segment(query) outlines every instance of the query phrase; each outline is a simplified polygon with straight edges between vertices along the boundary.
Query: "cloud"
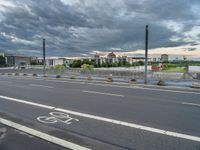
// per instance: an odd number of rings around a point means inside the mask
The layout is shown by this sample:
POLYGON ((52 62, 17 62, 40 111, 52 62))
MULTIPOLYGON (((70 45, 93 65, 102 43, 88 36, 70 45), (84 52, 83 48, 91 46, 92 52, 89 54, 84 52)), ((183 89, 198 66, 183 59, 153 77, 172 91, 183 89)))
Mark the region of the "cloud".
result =
POLYGON ((197 44, 198 46, 200 39, 200 32, 199 28, 200 18, 198 11, 200 7, 200 1, 196 0, 178 0, 174 1, 168 0, 159 1, 155 0, 115 0, 115 2, 106 0, 47 0, 43 1, 39 0, 8 0, 1 0, 0 5, 0 51, 22 52, 22 53, 34 55, 39 55, 38 51, 42 51, 42 39, 45 38, 47 47, 47 54, 57 56, 73 56, 90 55, 94 49, 97 51, 107 51, 123 49, 125 51, 135 51, 139 49, 144 49, 144 29, 146 24, 149 24, 150 28, 149 47, 153 49, 165 47, 178 47, 186 45, 197 44))

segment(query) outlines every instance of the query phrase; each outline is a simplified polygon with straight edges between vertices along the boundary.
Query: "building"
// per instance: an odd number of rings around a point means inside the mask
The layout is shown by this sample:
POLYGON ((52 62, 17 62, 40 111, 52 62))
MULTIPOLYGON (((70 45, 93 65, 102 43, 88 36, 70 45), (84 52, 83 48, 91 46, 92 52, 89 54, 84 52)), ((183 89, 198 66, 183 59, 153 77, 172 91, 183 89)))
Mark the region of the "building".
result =
POLYGON ((6 65, 10 67, 16 66, 14 67, 16 67, 23 63, 23 64, 28 65, 30 65, 31 59, 31 57, 23 55, 13 54, 8 54, 4 53, 4 56, 6 61, 6 65))
POLYGON ((117 62, 117 59, 115 58, 117 58, 115 54, 112 52, 108 54, 107 57, 107 61, 108 63, 112 63, 117 62))
MULTIPOLYGON (((46 57, 45 59, 47 67, 48 66, 53 66, 66 64, 66 59, 61 57, 46 57)), ((43 62, 43 58, 37 58, 38 62, 42 63, 43 62)))
POLYGON ((145 58, 143 57, 129 57, 124 55, 122 56, 118 56, 113 52, 109 52, 107 56, 101 56, 97 54, 94 55, 94 58, 97 64, 108 63, 113 63, 124 62, 128 62, 130 64, 134 64, 132 63, 137 62, 141 61, 144 62, 145 58))
POLYGON ((161 62, 168 62, 168 55, 166 54, 162 54, 161 57, 161 62))

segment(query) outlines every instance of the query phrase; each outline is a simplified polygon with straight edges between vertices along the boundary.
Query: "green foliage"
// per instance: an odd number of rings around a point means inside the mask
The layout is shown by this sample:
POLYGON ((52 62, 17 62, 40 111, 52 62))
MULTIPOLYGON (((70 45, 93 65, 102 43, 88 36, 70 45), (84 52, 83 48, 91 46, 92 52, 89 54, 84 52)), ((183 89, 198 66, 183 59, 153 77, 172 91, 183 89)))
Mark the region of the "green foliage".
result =
POLYGON ((66 65, 58 65, 50 67, 51 69, 55 69, 55 73, 60 74, 63 72, 66 67, 64 66, 66 65))
POLYGON ((84 73, 88 73, 92 71, 94 67, 93 65, 85 64, 84 63, 81 67, 81 72, 84 73))
MULTIPOLYGON (((122 61, 110 63, 111 62, 102 62, 102 64, 100 64, 100 61, 98 62, 97 63, 95 59, 85 59, 83 60, 76 60, 72 62, 74 63, 70 64, 70 67, 75 68, 82 68, 81 66, 85 64, 91 65, 96 68, 105 67, 130 67, 131 65, 130 63, 124 60, 122 61)), ((140 61, 138 62, 133 63, 132 67, 133 66, 143 66, 144 64, 144 62, 143 61, 140 61)))
POLYGON ((33 65, 43 65, 43 63, 36 60, 31 60, 30 64, 33 65))
POLYGON ((93 65, 85 64, 84 64, 80 67, 83 69, 86 69, 91 70, 95 67, 93 65))
POLYGON ((56 69, 65 69, 65 66, 63 65, 57 65, 53 67, 56 69))

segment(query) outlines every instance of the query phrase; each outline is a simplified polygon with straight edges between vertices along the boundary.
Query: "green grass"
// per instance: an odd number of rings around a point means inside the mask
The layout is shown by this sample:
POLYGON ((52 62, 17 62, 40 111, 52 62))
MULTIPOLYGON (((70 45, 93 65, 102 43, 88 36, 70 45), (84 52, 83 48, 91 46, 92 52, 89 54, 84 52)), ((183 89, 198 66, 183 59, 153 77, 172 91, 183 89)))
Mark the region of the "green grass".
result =
POLYGON ((187 70, 183 67, 178 67, 174 68, 168 68, 164 70, 161 71, 163 72, 172 72, 185 73, 186 71, 187 70))

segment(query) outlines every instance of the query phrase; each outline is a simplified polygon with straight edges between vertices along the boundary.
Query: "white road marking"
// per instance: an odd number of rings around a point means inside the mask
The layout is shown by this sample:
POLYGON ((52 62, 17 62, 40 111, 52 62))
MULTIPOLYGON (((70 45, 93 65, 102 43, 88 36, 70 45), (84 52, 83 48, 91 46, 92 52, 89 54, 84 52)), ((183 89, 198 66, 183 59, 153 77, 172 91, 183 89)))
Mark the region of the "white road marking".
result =
POLYGON ((38 137, 52 143, 62 146, 66 148, 80 150, 89 150, 88 148, 84 147, 81 146, 70 142, 50 135, 36 130, 22 125, 0 117, 0 123, 1 123, 8 126, 16 129, 20 131, 24 132, 33 136, 38 137))
POLYGON ((46 105, 30 102, 29 102, 22 100, 17 99, 4 96, 0 96, 0 98, 8 100, 12 100, 13 101, 22 103, 30 105, 32 105, 40 107, 54 110, 62 112, 67 113, 78 116, 92 119, 105 122, 119 125, 124 126, 141 130, 147 131, 164 135, 166 135, 179 138, 195 141, 200 142, 200 137, 190 135, 174 132, 161 129, 154 128, 137 124, 112 119, 99 116, 83 113, 69 110, 60 108, 58 108, 46 105))
POLYGON ((49 112, 50 116, 41 116, 37 117, 37 119, 39 122, 46 123, 55 123, 60 122, 65 124, 68 125, 72 124, 72 121, 74 121, 78 122, 79 120, 80 119, 73 118, 68 115, 68 114, 60 112, 50 112, 50 114, 49 112))
POLYGON ((29 84, 29 85, 34 87, 38 87, 51 88, 51 89, 55 87, 43 85, 35 84, 29 84))
POLYGON ((199 106, 200 108, 200 104, 192 103, 182 102, 183 105, 188 105, 195 106, 199 106))
POLYGON ((94 91, 87 91, 83 90, 82 92, 86 93, 97 94, 104 95, 111 96, 124 97, 124 95, 115 94, 111 93, 106 93, 94 91))

